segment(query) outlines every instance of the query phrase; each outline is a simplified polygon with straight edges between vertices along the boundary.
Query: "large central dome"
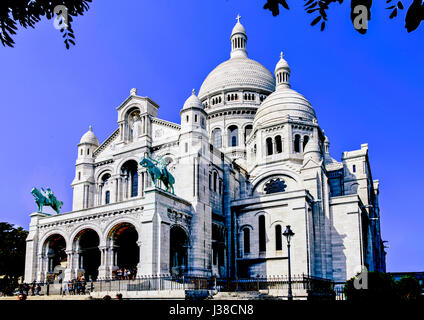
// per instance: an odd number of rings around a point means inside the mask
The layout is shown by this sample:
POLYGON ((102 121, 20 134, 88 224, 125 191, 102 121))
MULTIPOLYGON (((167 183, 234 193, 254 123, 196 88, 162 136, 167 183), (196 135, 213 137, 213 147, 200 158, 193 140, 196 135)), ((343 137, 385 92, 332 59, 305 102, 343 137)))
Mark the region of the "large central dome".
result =
POLYGON ((261 91, 268 94, 274 91, 275 87, 275 80, 273 74, 261 64, 247 57, 246 45, 247 41, 247 36, 244 28, 239 20, 234 27, 230 38, 232 47, 231 58, 217 66, 207 77, 200 88, 198 96, 202 101, 208 96, 213 96, 214 94, 236 89, 244 89, 257 91, 261 91))
POLYGON ((271 72, 259 63, 246 57, 234 57, 218 65, 207 77, 200 88, 199 97, 201 100, 207 96, 225 90, 237 89, 242 88, 249 89, 262 90, 269 93, 274 91, 275 87, 275 80, 271 72))

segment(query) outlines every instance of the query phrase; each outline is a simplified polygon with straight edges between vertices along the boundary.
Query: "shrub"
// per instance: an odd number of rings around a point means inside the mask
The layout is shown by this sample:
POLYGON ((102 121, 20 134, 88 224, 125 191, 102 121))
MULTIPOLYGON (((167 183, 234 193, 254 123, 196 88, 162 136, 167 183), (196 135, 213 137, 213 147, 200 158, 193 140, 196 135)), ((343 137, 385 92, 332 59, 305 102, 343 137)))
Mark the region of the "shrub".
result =
POLYGON ((396 283, 391 275, 385 273, 375 272, 367 272, 368 279, 367 284, 368 289, 356 289, 354 286, 354 281, 357 276, 350 279, 346 282, 345 287, 345 293, 347 300, 354 301, 363 301, 390 300, 394 300, 398 298, 397 292, 396 283))
POLYGON ((410 276, 406 276, 402 278, 396 283, 397 289, 398 294, 401 300, 406 301, 414 301, 418 299, 420 297, 421 293, 421 287, 418 280, 414 277, 410 276))

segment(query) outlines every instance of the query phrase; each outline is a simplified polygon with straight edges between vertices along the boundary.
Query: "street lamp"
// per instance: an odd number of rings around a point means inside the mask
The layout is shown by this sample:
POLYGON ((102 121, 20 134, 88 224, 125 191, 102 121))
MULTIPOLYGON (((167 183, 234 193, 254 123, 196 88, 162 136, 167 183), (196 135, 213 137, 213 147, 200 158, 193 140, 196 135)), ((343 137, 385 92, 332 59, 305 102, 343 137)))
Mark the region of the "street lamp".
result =
POLYGON ((291 273, 290 254, 290 245, 291 237, 295 236, 294 235, 293 231, 291 229, 289 224, 288 226, 287 224, 286 229, 283 234, 286 238, 287 239, 288 255, 288 285, 289 283, 288 292, 288 300, 293 300, 292 290, 291 279, 291 273))

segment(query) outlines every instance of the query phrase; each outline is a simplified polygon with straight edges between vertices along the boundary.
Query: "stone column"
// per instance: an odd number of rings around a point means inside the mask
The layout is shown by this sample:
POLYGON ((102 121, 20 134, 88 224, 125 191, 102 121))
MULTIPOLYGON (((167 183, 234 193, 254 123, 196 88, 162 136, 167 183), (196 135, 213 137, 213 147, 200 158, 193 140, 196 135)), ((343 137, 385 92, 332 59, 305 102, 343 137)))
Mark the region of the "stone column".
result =
POLYGON ((137 241, 137 245, 139 246, 139 261, 137 265, 137 277, 141 277, 140 276, 142 273, 142 261, 141 263, 142 259, 142 241, 138 240, 140 241, 137 241))
POLYGON ((119 202, 120 200, 120 177, 119 177, 115 179, 115 202, 119 202))
POLYGON ((108 276, 108 266, 107 262, 108 250, 107 246, 99 246, 99 248, 101 256, 100 261, 100 265, 98 269, 98 279, 100 279, 102 280, 107 278, 108 276))
POLYGON ((46 273, 46 261, 47 257, 45 254, 41 253, 42 254, 39 254, 37 258, 38 263, 38 269, 37 273, 36 280, 41 282, 44 281, 46 273))
POLYGON ((66 251, 67 257, 67 267, 64 272, 64 281, 69 281, 73 279, 73 267, 74 251, 72 250, 68 250, 66 251))
POLYGON ((140 169, 138 172, 138 190, 137 195, 138 197, 142 196, 143 190, 142 181, 143 173, 140 169))

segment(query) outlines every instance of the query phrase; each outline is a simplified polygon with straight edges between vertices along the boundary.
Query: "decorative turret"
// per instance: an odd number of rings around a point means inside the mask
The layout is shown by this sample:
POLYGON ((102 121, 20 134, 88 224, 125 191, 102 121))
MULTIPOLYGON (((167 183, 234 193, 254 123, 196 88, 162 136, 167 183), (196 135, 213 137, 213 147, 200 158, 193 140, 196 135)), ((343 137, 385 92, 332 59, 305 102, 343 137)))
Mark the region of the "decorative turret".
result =
POLYGON ((181 131, 182 133, 201 130, 206 130, 206 121, 207 115, 205 111, 202 103, 196 95, 194 88, 192 94, 185 102, 183 107, 180 113, 181 119, 181 131))
POLYGON ((290 68, 287 62, 284 58, 283 52, 281 52, 280 57, 280 59, 275 68, 276 88, 278 91, 278 88, 289 88, 290 86, 289 80, 290 74, 290 68))
POLYGON ((244 26, 240 23, 240 19, 241 17, 239 14, 236 19, 237 19, 237 22, 232 31, 231 38, 231 43, 232 49, 231 54, 231 58, 242 57, 247 57, 246 45, 247 43, 247 35, 244 26))
POLYGON ((94 163, 93 152, 99 145, 98 139, 93 132, 91 125, 88 131, 83 135, 78 146, 78 155, 76 163, 76 170, 75 177, 72 183, 74 193, 73 200, 73 210, 79 210, 88 208, 94 206, 94 163))
POLYGON ((83 135, 78 146, 78 151, 79 149, 78 155, 78 159, 88 156, 91 158, 92 153, 99 145, 98 139, 97 138, 93 132, 91 126, 89 126, 89 130, 83 135))
POLYGON ((318 163, 322 158, 321 150, 320 149, 317 139, 313 138, 311 140, 307 142, 303 152, 304 154, 304 158, 303 163, 306 164, 309 159, 311 159, 318 163))

